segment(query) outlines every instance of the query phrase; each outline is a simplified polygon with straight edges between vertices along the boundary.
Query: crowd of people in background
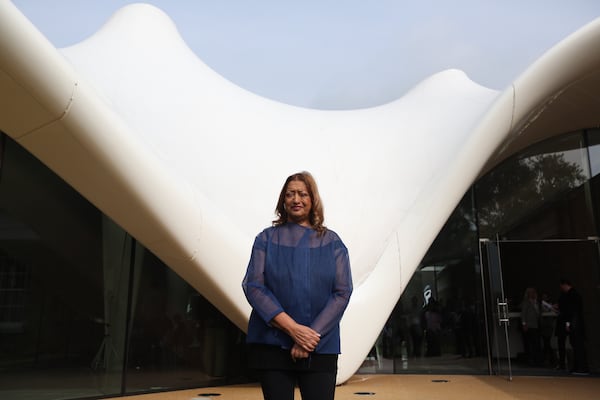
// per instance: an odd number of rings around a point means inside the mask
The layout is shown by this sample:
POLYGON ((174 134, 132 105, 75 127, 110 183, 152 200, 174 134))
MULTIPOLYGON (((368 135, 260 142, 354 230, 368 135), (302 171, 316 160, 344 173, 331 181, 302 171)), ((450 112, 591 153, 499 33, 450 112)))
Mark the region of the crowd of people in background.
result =
POLYGON ((386 358, 395 358, 404 356, 413 359, 437 357, 450 352, 463 358, 470 358, 483 356, 485 352, 481 334, 483 327, 478 315, 481 311, 482 305, 468 298, 458 299, 444 302, 432 296, 423 297, 414 295, 410 299, 410 305, 406 308, 400 300, 381 334, 376 345, 379 349, 374 348, 371 355, 375 359, 377 351, 386 358))
MULTIPOLYGON (((449 352, 464 358, 482 357, 486 354, 483 332, 485 323, 481 317, 483 312, 481 304, 468 298, 442 301, 437 299, 425 288, 424 292, 425 296, 412 295, 408 308, 400 301, 377 342, 379 355, 389 358, 417 359, 440 356, 449 352)), ((550 368, 578 375, 588 375, 589 370, 585 347, 585 329, 582 297, 568 279, 560 279, 559 290, 554 302, 549 292, 543 292, 540 296, 535 286, 526 288, 521 302, 511 303, 511 308, 517 315, 511 314, 511 324, 518 321, 523 341, 522 351, 518 348, 517 361, 520 365, 538 368, 550 368)))
POLYGON ((560 292, 557 303, 551 303, 549 294, 545 293, 539 299, 537 291, 534 287, 527 287, 521 306, 521 325, 523 333, 525 352, 529 364, 535 366, 543 366, 553 362, 557 370, 565 370, 578 375, 588 375, 589 371, 585 347, 585 328, 582 297, 568 279, 561 279, 559 283, 560 292), (572 362, 567 363, 567 338, 572 350, 572 362), (555 351, 551 345, 553 335, 556 336, 557 350, 555 351))

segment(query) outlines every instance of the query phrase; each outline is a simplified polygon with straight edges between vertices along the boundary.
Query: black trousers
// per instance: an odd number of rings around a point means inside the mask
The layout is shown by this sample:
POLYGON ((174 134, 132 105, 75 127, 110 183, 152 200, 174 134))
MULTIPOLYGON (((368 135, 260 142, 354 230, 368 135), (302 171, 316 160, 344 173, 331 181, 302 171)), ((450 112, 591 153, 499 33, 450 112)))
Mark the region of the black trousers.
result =
POLYGON ((248 355, 249 367, 258 374, 265 400, 293 400, 296 385, 298 386, 303 400, 333 400, 334 396, 337 372, 338 354, 311 354, 309 358, 292 360, 290 350, 271 345, 252 344, 248 346, 248 355))
POLYGON ((570 334, 569 337, 570 343, 573 349, 573 372, 588 372, 588 366, 587 357, 585 349, 585 341, 583 333, 575 331, 570 334))
POLYGON ((558 365, 557 367, 561 369, 566 369, 567 367, 566 352, 566 339, 567 335, 560 332, 557 336, 558 356, 558 365))
POLYGON ((294 394, 295 386, 298 385, 303 400, 333 400, 335 392, 336 372, 306 371, 284 370, 262 370, 260 373, 260 379, 264 400, 294 400, 294 394))
POLYGON ((529 365, 536 365, 542 362, 542 356, 541 348, 540 333, 538 328, 530 328, 524 333, 526 349, 528 358, 529 365))

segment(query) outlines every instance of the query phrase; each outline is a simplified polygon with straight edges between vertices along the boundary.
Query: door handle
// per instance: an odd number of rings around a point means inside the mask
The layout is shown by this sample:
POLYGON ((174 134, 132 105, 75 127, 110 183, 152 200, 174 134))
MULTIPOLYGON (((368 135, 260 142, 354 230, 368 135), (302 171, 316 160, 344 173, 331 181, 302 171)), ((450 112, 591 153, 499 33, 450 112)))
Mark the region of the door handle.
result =
POLYGON ((500 326, 503 323, 509 324, 508 309, 508 303, 506 299, 504 301, 500 301, 500 299, 497 299, 498 322, 500 326))

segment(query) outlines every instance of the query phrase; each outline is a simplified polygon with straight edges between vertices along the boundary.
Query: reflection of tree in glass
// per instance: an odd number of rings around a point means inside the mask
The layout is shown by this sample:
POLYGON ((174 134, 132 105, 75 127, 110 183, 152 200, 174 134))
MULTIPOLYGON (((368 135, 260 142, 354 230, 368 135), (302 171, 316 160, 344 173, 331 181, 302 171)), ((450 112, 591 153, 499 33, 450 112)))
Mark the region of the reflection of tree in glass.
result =
POLYGON ((426 254, 422 262, 424 264, 434 264, 438 263, 443 264, 447 263, 451 260, 458 260, 470 256, 474 251, 473 247, 477 242, 476 234, 477 230, 474 216, 474 212, 472 198, 472 191, 468 191, 449 218, 426 254))
POLYGON ((504 232, 509 227, 536 211, 540 207, 556 199, 559 195, 580 185, 585 181, 585 176, 580 165, 574 162, 566 161, 564 153, 551 153, 510 160, 496 168, 478 182, 476 188, 478 215, 480 232, 481 236, 504 232))

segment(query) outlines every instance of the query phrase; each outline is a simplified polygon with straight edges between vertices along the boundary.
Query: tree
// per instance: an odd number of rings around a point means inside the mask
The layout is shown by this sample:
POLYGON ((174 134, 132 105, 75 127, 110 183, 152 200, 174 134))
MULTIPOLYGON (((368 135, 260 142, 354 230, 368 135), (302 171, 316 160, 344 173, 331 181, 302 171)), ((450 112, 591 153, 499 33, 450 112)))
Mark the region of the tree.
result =
POLYGON ((584 183, 587 179, 579 163, 567 161, 564 153, 548 153, 513 159, 509 160, 489 173, 476 184, 476 191, 479 227, 481 236, 491 236, 497 233, 501 234, 505 232, 528 216, 535 213, 542 207, 554 201, 560 196, 584 183))

